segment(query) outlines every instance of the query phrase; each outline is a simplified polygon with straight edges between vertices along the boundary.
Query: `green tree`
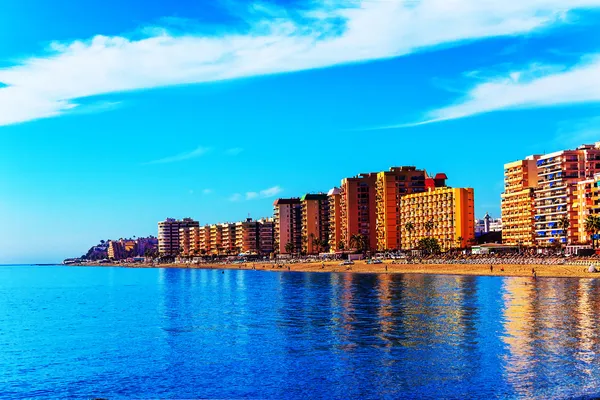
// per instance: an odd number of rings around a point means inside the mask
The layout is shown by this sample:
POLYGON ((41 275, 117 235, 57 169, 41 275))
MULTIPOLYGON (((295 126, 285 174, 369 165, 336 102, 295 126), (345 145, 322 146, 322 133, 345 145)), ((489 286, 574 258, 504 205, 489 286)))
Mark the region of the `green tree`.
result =
POLYGON ((570 226, 570 219, 565 214, 558 222, 558 228, 562 230, 564 235, 565 235, 566 240, 566 244, 568 244, 568 239, 569 235, 568 234, 568 230, 570 226))
POLYGON ((345 244, 343 240, 339 240, 341 241, 338 244, 338 250, 343 251, 345 250, 345 244))
POLYGON ((415 230, 415 227, 413 223, 411 222, 407 222, 404 227, 408 235, 410 243, 412 243, 412 236, 415 230))
POLYGON ((424 227, 427 232, 428 236, 431 236, 431 233, 434 228, 434 224, 433 220, 429 219, 424 225, 424 227))
POLYGON ((429 254, 437 254, 441 252, 441 247, 437 239, 433 238, 423 238, 419 240, 418 245, 418 249, 429 254))
POLYGON ((294 254, 293 253, 295 249, 294 246, 292 242, 288 242, 285 246, 285 249, 286 253, 290 254, 294 254))
POLYGON ((592 244, 593 248, 596 248, 596 241, 595 236, 597 235, 600 230, 600 217, 594 215, 590 215, 586 218, 585 225, 585 229, 589 236, 590 236, 590 240, 592 244))

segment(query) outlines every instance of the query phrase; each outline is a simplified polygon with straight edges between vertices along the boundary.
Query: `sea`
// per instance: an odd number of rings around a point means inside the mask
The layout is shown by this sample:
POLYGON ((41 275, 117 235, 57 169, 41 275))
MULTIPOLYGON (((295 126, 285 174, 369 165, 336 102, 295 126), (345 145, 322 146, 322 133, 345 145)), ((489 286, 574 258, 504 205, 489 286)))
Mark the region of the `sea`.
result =
POLYGON ((600 395, 600 280, 590 279, 526 278, 426 275, 276 272, 255 270, 144 269, 20 265, 0 267, 0 399, 158 399, 491 399, 531 399, 594 398, 600 395))

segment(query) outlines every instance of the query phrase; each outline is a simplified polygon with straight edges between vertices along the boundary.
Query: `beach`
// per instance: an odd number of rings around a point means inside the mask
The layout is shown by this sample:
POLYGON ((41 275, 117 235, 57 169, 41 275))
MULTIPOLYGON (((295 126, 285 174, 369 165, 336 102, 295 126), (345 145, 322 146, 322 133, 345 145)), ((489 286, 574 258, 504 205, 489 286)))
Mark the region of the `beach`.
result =
POLYGON ((81 264, 77 266, 95 266, 141 268, 225 269, 238 269, 264 271, 291 272, 321 272, 366 273, 416 274, 464 275, 483 276, 500 276, 533 277, 533 270, 537 277, 586 278, 600 278, 600 274, 589 273, 586 265, 536 265, 494 264, 492 271, 489 264, 397 264, 387 261, 382 264, 369 264, 365 261, 357 261, 351 266, 340 265, 341 261, 290 263, 281 262, 277 264, 268 262, 226 263, 218 263, 188 264, 184 263, 166 264, 81 264))

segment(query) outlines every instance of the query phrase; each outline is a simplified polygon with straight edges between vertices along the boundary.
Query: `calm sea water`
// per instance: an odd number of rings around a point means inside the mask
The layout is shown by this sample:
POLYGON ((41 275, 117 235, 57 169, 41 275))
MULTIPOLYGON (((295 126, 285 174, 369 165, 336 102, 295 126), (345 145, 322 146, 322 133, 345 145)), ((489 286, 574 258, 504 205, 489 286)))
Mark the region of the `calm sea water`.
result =
POLYGON ((405 275, 367 275, 242 271, 181 270, 0 266, 0 398, 8 398, 325 398, 329 399, 466 398, 585 398, 600 394, 600 281, 579 279, 547 279, 405 275))

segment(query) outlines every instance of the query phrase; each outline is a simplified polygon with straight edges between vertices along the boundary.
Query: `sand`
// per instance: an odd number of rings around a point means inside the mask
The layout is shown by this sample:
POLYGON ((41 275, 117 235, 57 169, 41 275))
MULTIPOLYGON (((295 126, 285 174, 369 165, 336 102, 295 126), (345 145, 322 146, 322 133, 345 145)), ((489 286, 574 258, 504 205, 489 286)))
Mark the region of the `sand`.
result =
MULTIPOLYGON (((324 262, 324 268, 322 262, 308 263, 298 263, 294 264, 280 263, 281 268, 274 264, 261 262, 240 264, 161 264, 157 265, 141 264, 93 264, 93 266, 111 266, 135 268, 182 268, 205 269, 242 269, 264 271, 291 272, 332 272, 355 273, 383 273, 461 275, 533 277, 532 269, 534 269, 537 277, 565 277, 588 278, 600 278, 600 274, 589 273, 586 266, 552 265, 494 265, 491 272, 489 264, 476 265, 466 264, 394 264, 388 261, 383 264, 368 264, 361 260, 350 266, 341 266, 339 262, 324 262)), ((82 266, 92 266, 90 263, 82 266)))

